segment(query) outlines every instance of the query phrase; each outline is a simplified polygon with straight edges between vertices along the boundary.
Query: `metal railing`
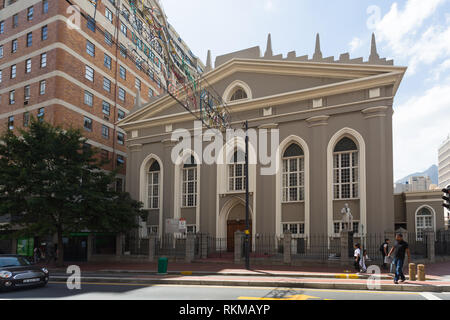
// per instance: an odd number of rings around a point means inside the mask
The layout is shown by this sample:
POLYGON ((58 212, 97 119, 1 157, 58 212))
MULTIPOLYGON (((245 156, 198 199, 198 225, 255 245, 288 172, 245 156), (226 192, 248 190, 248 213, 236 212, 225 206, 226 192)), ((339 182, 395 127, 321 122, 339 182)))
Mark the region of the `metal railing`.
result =
POLYGON ((438 256, 450 256, 450 230, 445 230, 447 231, 438 231, 436 234, 435 250, 435 254, 438 256))

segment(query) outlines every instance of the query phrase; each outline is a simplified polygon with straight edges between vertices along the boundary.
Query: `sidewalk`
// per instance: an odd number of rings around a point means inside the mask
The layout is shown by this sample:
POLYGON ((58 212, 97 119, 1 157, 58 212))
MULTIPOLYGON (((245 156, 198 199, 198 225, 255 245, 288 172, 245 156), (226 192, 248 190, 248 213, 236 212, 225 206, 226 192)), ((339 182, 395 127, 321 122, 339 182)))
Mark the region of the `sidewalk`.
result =
MULTIPOLYGON (((122 283, 149 285, 161 284, 168 285, 195 285, 218 286, 284 287, 351 290, 366 290, 371 289, 374 281, 368 280, 369 275, 355 274, 350 268, 340 267, 331 267, 319 266, 314 268, 310 267, 275 266, 270 267, 264 266, 257 266, 251 271, 246 270, 235 264, 214 264, 194 263, 190 264, 174 263, 169 264, 168 275, 157 275, 157 263, 133 264, 114 263, 100 264, 79 264, 82 272, 82 281, 87 282, 116 283, 122 283)), ((450 262, 427 266, 427 282, 409 282, 399 285, 394 285, 390 274, 382 274, 377 281, 380 286, 375 290, 391 291, 450 292, 450 262)), ((50 268, 52 281, 66 281, 65 269, 57 268, 50 268)))

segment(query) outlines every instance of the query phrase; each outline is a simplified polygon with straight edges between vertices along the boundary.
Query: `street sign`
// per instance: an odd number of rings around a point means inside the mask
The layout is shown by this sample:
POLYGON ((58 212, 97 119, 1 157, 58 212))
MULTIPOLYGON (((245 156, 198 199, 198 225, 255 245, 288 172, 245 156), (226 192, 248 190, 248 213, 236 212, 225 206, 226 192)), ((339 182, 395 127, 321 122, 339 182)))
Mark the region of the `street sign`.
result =
POLYGON ((165 230, 166 234, 185 233, 187 229, 187 223, 185 219, 166 219, 165 228, 165 230))
POLYGON ((179 232, 184 233, 187 231, 187 224, 186 220, 182 218, 182 219, 179 220, 179 232))

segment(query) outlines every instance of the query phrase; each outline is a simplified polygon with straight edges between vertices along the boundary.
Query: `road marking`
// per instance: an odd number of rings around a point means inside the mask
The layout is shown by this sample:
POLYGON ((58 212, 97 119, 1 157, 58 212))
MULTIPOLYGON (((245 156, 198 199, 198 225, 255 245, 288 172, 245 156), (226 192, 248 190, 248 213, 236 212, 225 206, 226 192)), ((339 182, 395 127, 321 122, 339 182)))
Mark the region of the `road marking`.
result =
POLYGON ((252 297, 239 297, 238 300, 256 300, 271 301, 275 301, 279 300, 288 301, 293 300, 300 301, 304 301, 314 299, 321 299, 320 297, 316 297, 302 294, 298 295, 289 295, 283 298, 270 298, 262 297, 264 298, 252 297))
POLYGON ((422 296, 428 300, 442 300, 442 299, 438 297, 431 293, 421 293, 422 296))

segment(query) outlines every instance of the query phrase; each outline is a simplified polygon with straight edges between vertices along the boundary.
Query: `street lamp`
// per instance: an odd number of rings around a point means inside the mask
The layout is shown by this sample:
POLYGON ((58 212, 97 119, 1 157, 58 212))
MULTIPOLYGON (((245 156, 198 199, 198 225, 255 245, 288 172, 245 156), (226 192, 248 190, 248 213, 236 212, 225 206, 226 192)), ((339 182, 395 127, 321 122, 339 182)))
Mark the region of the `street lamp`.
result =
POLYGON ((246 219, 245 242, 245 265, 247 270, 250 270, 250 237, 249 204, 249 144, 248 125, 248 121, 245 121, 245 130, 246 134, 245 139, 245 169, 244 167, 245 175, 245 188, 246 196, 245 194, 246 202, 246 219))

